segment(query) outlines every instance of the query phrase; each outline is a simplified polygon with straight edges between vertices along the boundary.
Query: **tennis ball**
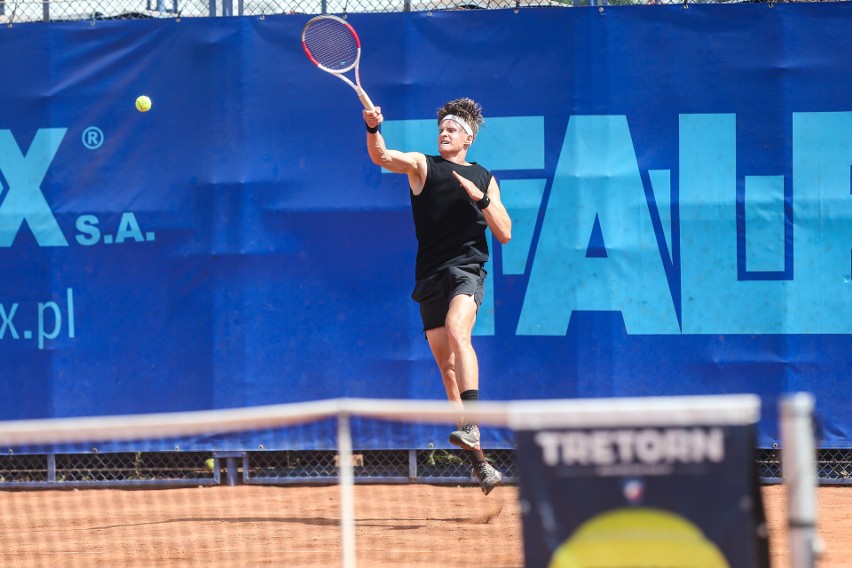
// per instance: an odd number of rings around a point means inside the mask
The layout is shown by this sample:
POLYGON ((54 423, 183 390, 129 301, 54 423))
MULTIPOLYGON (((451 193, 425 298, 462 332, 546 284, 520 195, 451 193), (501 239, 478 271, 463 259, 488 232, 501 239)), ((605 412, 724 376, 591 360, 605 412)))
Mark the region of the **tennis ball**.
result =
POLYGON ((730 568, 726 558, 716 545, 705 537, 699 528, 686 518, 664 510, 648 508, 618 509, 598 515, 581 525, 572 536, 558 547, 550 561, 549 568, 650 568, 662 566, 686 566, 706 568, 730 568))
POLYGON ((215 461, 213 458, 209 458, 205 461, 205 465, 208 470, 214 470, 215 466, 215 461))
POLYGON ((143 95, 136 98, 136 108, 141 112, 146 112, 151 109, 152 104, 151 99, 147 96, 143 95))

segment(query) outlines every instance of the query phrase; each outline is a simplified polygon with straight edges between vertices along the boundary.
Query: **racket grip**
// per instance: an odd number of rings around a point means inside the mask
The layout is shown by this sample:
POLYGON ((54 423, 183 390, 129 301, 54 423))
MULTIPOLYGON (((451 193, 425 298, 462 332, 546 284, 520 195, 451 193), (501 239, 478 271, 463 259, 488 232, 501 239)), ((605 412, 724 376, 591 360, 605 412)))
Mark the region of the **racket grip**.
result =
POLYGON ((357 92, 360 99, 365 109, 370 110, 374 110, 374 105, 371 100, 367 94, 363 89, 359 89, 357 92))

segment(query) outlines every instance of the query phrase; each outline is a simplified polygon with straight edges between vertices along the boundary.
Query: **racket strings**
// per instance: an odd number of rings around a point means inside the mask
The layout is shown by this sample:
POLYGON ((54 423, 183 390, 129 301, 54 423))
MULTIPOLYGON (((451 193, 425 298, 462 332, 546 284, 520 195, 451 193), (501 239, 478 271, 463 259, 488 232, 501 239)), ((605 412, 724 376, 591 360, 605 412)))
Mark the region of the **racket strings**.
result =
POLYGON ((304 47, 317 64, 330 70, 339 72, 349 70, 356 63, 359 47, 359 41, 348 26, 333 20, 319 20, 306 28, 304 34, 304 47))

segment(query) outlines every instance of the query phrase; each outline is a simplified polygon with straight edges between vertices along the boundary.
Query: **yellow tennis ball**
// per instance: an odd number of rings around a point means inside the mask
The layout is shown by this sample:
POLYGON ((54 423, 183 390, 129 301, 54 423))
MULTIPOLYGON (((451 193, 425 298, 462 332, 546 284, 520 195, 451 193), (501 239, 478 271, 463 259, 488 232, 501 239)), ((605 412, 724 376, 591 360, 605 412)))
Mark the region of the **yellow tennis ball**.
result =
POLYGON ((147 96, 143 95, 136 98, 136 108, 141 112, 146 112, 150 109, 152 104, 151 99, 147 96))
POLYGON ((212 458, 208 458, 205 462, 205 466, 206 466, 208 470, 214 470, 215 466, 215 460, 212 458))
POLYGON ((681 516, 664 510, 649 508, 617 509, 603 513, 587 521, 577 529, 573 535, 559 546, 550 561, 549 568, 650 568, 662 566, 689 566, 695 568, 729 568, 729 564, 720 549, 711 541, 689 520, 681 516))

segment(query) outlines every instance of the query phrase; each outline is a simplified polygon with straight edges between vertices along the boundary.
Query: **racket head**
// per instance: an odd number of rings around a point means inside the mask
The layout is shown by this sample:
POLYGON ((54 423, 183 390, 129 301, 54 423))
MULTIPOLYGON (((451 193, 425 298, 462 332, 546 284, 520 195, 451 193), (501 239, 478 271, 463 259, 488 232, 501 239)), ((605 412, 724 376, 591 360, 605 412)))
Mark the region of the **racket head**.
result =
POLYGON ((322 70, 336 74, 343 73, 356 67, 360 58, 361 47, 359 38, 353 27, 340 17, 329 15, 322 15, 313 18, 303 27, 302 38, 303 48, 310 60, 322 70))

